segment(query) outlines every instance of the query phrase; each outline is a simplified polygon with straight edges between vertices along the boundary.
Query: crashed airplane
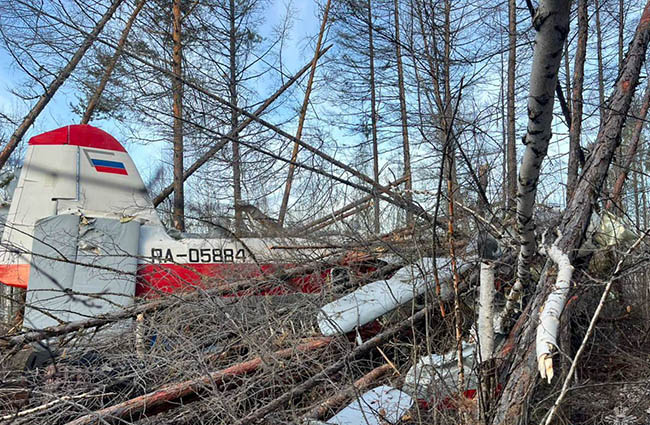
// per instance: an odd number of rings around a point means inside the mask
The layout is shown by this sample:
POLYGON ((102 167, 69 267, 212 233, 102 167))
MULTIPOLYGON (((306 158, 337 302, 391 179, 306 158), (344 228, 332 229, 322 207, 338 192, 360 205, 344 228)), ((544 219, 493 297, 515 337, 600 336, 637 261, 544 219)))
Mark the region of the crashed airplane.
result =
MULTIPOLYGON (((119 142, 106 132, 88 125, 71 125, 33 137, 30 141, 5 224, 0 255, 0 283, 28 290, 23 324, 26 329, 45 329, 63 322, 79 321, 131 305, 136 298, 200 288, 242 281, 324 255, 323 249, 310 248, 307 240, 272 238, 208 238, 174 237, 166 231, 148 196, 145 186, 130 156, 119 142), (284 250, 288 245, 298 249, 284 250)), ((433 270, 439 268, 440 298, 449 301, 453 292, 450 285, 453 275, 448 258, 422 258, 411 265, 395 264, 395 272, 388 277, 362 286, 322 307, 316 320, 321 333, 327 337, 353 332, 431 289, 433 270)), ((362 417, 378 423, 392 417, 391 424, 398 421, 414 403, 409 395, 389 386, 381 386, 371 390, 330 419, 329 423, 353 424, 362 417)), ((321 292, 326 272, 307 271, 284 284, 247 293, 276 295, 292 292, 321 292)), ((427 367, 437 370, 444 366, 438 361, 432 361, 419 368, 410 383, 419 389, 427 379, 419 377, 427 367)), ((462 274, 472 269, 473 261, 458 261, 456 273, 462 274)))
MULTIPOLYGON (((136 166, 123 146, 108 133, 90 125, 71 125, 31 137, 3 231, 0 258, 0 283, 28 290, 27 306, 40 306, 36 309, 28 307, 25 316, 25 327, 36 329, 98 315, 131 303, 134 296, 149 296, 203 286, 207 279, 232 282, 266 273, 272 273, 298 261, 303 261, 318 254, 317 250, 306 249, 283 251, 283 245, 300 246, 305 240, 270 238, 211 238, 173 237, 168 234, 152 204, 136 166), (45 308, 50 311, 44 314, 40 308, 45 308)), ((319 272, 300 276, 279 287, 265 289, 265 293, 306 292, 319 291, 324 275, 319 272)))

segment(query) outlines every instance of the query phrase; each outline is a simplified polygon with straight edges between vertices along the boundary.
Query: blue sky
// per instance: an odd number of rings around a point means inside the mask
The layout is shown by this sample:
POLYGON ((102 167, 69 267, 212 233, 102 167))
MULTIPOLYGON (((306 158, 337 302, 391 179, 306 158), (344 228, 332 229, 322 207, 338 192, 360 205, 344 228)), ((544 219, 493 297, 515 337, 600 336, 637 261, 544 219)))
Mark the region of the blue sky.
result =
MULTIPOLYGON (((318 6, 313 0, 293 0, 292 4, 294 20, 290 38, 286 43, 283 52, 283 63, 290 74, 300 67, 313 52, 306 52, 307 40, 317 34, 319 29, 318 6)), ((23 73, 6 51, 0 48, 0 111, 20 121, 36 101, 24 101, 10 92, 14 89, 19 89, 24 79, 23 73)), ((68 81, 59 90, 24 137, 23 144, 33 136, 60 127, 78 122, 80 118, 71 112, 70 104, 77 101, 74 88, 68 81)), ((126 142, 126 135, 117 123, 104 120, 99 120, 91 123, 114 135, 125 145, 132 156, 145 180, 155 167, 152 167, 152 158, 160 160, 166 153, 167 146, 151 144, 143 145, 126 142)), ((286 12, 288 0, 270 0, 268 6, 268 10, 265 14, 266 21, 261 30, 263 37, 269 37, 273 28, 281 21, 286 12)), ((272 86, 269 91, 275 90, 272 86)))

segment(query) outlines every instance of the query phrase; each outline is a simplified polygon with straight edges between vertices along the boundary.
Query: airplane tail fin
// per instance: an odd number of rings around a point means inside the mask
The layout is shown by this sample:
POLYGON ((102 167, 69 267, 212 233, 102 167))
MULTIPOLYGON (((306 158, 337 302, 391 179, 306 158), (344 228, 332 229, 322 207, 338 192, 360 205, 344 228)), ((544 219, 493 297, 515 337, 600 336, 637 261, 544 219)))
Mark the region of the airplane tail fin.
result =
POLYGON ((46 217, 67 214, 125 220, 136 220, 148 224, 159 224, 160 220, 148 196, 142 180, 131 158, 122 145, 108 133, 89 125, 69 125, 31 138, 6 221, 0 248, 0 282, 8 285, 26 288, 29 277, 35 222, 46 217))

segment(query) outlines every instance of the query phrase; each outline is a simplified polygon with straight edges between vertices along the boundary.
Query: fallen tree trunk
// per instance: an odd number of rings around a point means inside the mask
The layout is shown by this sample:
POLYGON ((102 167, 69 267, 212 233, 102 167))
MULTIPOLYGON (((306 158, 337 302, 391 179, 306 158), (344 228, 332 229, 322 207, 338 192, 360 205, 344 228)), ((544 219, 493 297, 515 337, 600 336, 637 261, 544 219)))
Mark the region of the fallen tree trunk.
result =
MULTIPOLYGON (((579 179, 573 196, 563 215, 559 229, 561 235, 555 243, 560 250, 568 255, 570 261, 574 260, 578 249, 583 242, 593 209, 593 205, 597 202, 612 159, 621 139, 621 132, 627 116, 650 39, 650 1, 644 9, 626 58, 608 105, 605 120, 600 130, 592 153, 585 163, 584 170, 579 179)), ((506 374, 508 378, 492 421, 493 424, 513 424, 526 417, 524 407, 536 381, 537 361, 534 344, 539 317, 539 312, 552 285, 552 277, 547 273, 550 267, 548 260, 532 299, 519 320, 511 337, 517 344, 506 364, 512 365, 506 374)))
MULTIPOLYGON (((198 378, 164 386, 155 391, 124 402, 86 415, 70 422, 66 425, 86 425, 101 422, 116 422, 122 419, 129 421, 144 415, 149 411, 159 408, 165 403, 202 392, 206 388, 216 385, 220 387, 232 377, 244 375, 254 372, 263 364, 263 358, 259 356, 251 360, 233 365, 229 368, 207 374, 198 378)), ((269 356, 269 359, 283 359, 290 358, 294 353, 312 351, 326 346, 334 339, 321 337, 291 348, 278 351, 269 356)))

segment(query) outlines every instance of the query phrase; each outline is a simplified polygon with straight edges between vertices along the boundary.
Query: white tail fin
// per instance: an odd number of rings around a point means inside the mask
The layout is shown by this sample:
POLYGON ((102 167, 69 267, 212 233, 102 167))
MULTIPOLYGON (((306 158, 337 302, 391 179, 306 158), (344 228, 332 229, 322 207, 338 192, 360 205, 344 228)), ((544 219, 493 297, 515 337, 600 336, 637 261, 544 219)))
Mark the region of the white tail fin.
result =
POLYGON ((0 261, 0 283, 26 288, 29 275, 30 256, 34 234, 34 225, 38 219, 61 214, 75 214, 118 219, 125 217, 133 217, 146 224, 161 224, 148 196, 141 178, 131 158, 121 144, 109 134, 97 128, 87 125, 70 125, 34 137, 30 140, 23 166, 10 208, 2 238, 0 261))

